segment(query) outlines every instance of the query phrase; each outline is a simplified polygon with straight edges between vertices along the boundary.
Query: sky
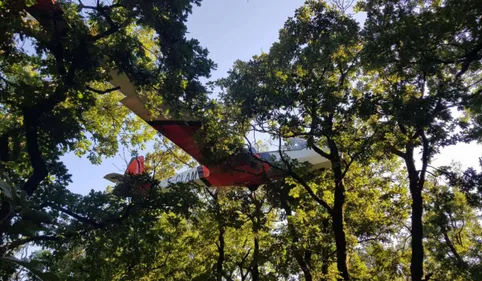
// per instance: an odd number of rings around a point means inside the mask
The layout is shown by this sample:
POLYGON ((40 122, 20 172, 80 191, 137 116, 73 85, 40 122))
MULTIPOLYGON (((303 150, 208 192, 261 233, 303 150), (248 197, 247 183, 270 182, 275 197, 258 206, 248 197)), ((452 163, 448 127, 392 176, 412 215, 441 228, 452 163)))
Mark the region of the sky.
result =
MULTIPOLYGON (((219 66, 212 73, 211 80, 226 76, 227 72, 237 59, 246 60, 263 51, 267 52, 272 44, 277 40, 279 31, 288 17, 293 16, 295 9, 303 4, 304 0, 203 0, 201 7, 195 7, 188 21, 188 27, 189 37, 198 39, 203 46, 209 49, 211 59, 219 66)), ((72 154, 65 155, 62 159, 72 175, 73 183, 68 187, 72 192, 86 194, 92 189, 97 190, 104 190, 110 183, 102 177, 107 174, 113 172, 122 173, 126 166, 125 158, 121 150, 116 157, 106 159, 99 165, 92 165, 85 157, 80 158, 72 154)), ((434 161, 433 166, 450 164, 452 160, 463 162, 465 167, 478 165, 478 157, 482 157, 482 146, 474 144, 461 144, 444 150, 434 161)), ((357 20, 363 21, 363 16, 357 16, 357 20)), ((126 150, 125 154, 128 159, 130 154, 126 150)))

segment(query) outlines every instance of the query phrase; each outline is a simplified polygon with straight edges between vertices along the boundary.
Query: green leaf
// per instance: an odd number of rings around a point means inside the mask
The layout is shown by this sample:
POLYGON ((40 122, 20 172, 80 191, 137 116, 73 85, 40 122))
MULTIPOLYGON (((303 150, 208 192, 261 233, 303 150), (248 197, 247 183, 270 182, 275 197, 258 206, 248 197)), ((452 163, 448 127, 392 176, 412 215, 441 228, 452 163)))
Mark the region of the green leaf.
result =
POLYGON ((29 7, 34 5, 38 3, 37 2, 36 0, 25 0, 25 3, 26 7, 29 7))

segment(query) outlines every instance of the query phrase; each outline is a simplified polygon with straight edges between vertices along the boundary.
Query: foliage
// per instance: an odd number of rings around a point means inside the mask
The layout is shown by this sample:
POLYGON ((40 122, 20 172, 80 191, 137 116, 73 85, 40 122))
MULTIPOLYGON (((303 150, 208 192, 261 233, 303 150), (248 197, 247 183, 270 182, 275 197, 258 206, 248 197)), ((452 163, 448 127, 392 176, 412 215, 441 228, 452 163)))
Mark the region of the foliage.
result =
MULTIPOLYGON (((114 156, 122 145, 135 149, 144 148, 146 142, 154 139, 155 133, 118 102, 123 96, 108 84, 110 74, 116 71, 126 74, 138 91, 143 93, 150 102, 151 109, 156 110, 163 98, 169 101, 181 99, 191 106, 203 101, 206 91, 199 81, 200 77, 207 76, 214 65, 207 57, 207 51, 194 39, 187 39, 185 23, 193 5, 199 5, 200 1, 105 1, 97 1, 93 4, 76 1, 0 1, 0 120, 0 162, 1 180, 11 182, 10 187, 2 187, 0 218, 1 225, 0 240, 2 256, 10 256, 24 244, 58 241, 83 233, 77 229, 71 231, 64 229, 71 223, 65 216, 69 214, 82 220, 92 228, 125 219, 115 211, 130 210, 124 200, 113 200, 105 194, 92 193, 83 201, 81 196, 70 193, 65 187, 71 182, 68 170, 60 160, 61 155, 72 152, 80 156, 86 155, 93 164, 100 164, 102 158, 114 156), (112 205, 103 215, 87 219, 102 203, 112 205), (54 18, 63 17, 64 23, 48 19, 53 11, 54 18), (58 2, 59 8, 51 3, 58 2)), ((171 106, 173 116, 182 111, 181 105, 173 102, 171 106)), ((165 161, 178 162, 170 155, 165 161)), ((178 209, 175 203, 172 210, 178 209)))

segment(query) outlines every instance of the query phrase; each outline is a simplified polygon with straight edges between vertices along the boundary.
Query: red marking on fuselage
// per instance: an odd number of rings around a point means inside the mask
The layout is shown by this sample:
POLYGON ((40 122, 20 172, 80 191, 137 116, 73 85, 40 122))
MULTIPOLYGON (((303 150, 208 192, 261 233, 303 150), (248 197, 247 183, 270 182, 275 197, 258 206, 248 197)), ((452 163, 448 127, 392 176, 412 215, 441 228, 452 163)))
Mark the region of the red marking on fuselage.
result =
MULTIPOLYGON (((272 177, 273 172, 270 168, 269 164, 254 160, 253 156, 248 154, 243 154, 234 156, 224 163, 222 163, 209 167, 210 175, 206 179, 211 185, 216 187, 237 186, 245 186, 258 185, 269 182, 272 177)), ((258 155, 253 155, 258 159, 258 155)))

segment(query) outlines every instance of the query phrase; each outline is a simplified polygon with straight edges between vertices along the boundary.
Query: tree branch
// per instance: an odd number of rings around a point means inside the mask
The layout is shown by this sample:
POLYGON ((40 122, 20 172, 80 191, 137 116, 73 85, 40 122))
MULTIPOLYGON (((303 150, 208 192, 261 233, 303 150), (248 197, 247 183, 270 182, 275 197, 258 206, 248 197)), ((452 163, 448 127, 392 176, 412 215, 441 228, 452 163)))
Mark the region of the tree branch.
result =
POLYGON ((420 135, 422 139, 422 150, 423 148, 422 155, 422 167, 419 179, 419 183, 420 189, 421 191, 424 185, 426 175, 428 163, 430 155, 429 154, 429 142, 423 130, 420 134, 420 135))
POLYGON ((111 35, 115 33, 124 27, 129 23, 129 20, 125 20, 124 22, 119 25, 115 25, 111 27, 105 31, 98 34, 94 36, 89 37, 92 41, 96 41, 111 35))
POLYGON ((90 91, 94 92, 98 94, 106 94, 120 89, 121 87, 119 86, 112 88, 104 90, 101 90, 95 89, 89 86, 87 86, 86 89, 90 91))
POLYGON ((331 154, 328 153, 323 151, 323 150, 316 146, 317 145, 312 144, 311 146, 315 152, 316 152, 325 158, 331 160, 331 154))
MULTIPOLYGON (((281 159, 288 169, 288 172, 290 176, 294 178, 297 182, 301 184, 314 200, 326 209, 331 216, 332 213, 332 209, 327 202, 322 199, 316 195, 306 182, 297 174, 293 171, 291 166, 288 162, 284 157, 281 150, 281 143, 280 143, 279 147, 279 151, 280 157, 281 159)), ((281 142, 281 138, 280 137, 280 142, 281 142)))
POLYGON ((469 68, 471 63, 478 60, 482 59, 482 54, 479 54, 479 53, 482 49, 482 42, 480 42, 473 50, 466 55, 465 54, 465 59, 461 69, 456 75, 456 79, 460 78, 469 68))
MULTIPOLYGON (((57 241, 62 239, 61 237, 57 236, 44 235, 42 236, 36 236, 25 238, 27 239, 15 240, 13 241, 6 246, 10 250, 16 249, 16 248, 28 243, 33 242, 53 241, 57 241)), ((0 251, 1 253, 1 249, 0 251)))
POLYGON ((454 256, 460 269, 464 269, 466 268, 466 264, 465 262, 457 251, 450 238, 448 235, 447 230, 442 224, 439 224, 442 233, 444 238, 445 242, 454 256))
POLYGON ((392 146, 389 147, 391 153, 392 153, 404 159, 407 157, 407 154, 399 150, 392 146))
POLYGON ((23 114, 24 118, 24 123, 26 134, 26 142, 27 150, 30 160, 32 166, 34 171, 25 184, 23 188, 30 197, 41 182, 47 177, 48 173, 47 167, 45 162, 43 158, 39 147, 38 136, 37 118, 36 114, 32 114, 27 111, 29 110, 24 110, 23 114))
POLYGON ((51 204, 49 206, 56 210, 60 211, 81 222, 87 224, 94 226, 95 228, 99 228, 104 224, 101 224, 93 220, 79 215, 69 210, 62 207, 51 204))

